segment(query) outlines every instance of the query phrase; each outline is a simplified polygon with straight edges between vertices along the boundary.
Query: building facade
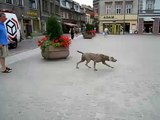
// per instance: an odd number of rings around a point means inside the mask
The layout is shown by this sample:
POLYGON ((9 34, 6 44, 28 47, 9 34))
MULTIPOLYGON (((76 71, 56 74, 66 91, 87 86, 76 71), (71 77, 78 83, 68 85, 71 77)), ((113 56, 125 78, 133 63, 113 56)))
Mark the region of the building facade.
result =
POLYGON ((46 32, 46 25, 47 19, 51 16, 56 16, 60 23, 61 21, 60 6, 60 0, 38 0, 39 2, 40 8, 39 6, 40 10, 39 9, 40 13, 41 27, 41 31, 42 33, 46 32))
POLYGON ((93 14, 94 12, 92 7, 90 6, 85 5, 81 5, 81 7, 83 11, 85 14, 85 19, 86 23, 91 24, 93 24, 93 14))
POLYGON ((102 32, 103 32, 106 27, 108 28, 111 34, 117 34, 132 33, 137 30, 137 23, 138 15, 137 17, 138 5, 138 0, 105 0, 101 1, 102 0, 94 2, 99 5, 99 9, 95 9, 98 10, 99 18, 99 31, 102 32), (97 2, 99 3, 96 3, 97 2))
POLYGON ((70 28, 73 27, 74 27, 78 32, 80 27, 81 28, 82 23, 86 21, 85 20, 84 13, 82 12, 80 4, 72 0, 60 0, 61 12, 62 24, 63 32, 65 33, 69 33, 70 28))
POLYGON ((138 14, 139 12, 138 21, 138 32, 139 34, 148 33, 159 34, 160 32, 160 0, 139 0, 139 5, 138 14))
POLYGON ((98 20, 99 16, 99 0, 93 0, 93 4, 94 18, 94 24, 97 32, 99 32, 99 18, 98 20))
POLYGON ((38 0, 31 0, 27 1, 23 0, 1 0, 0 5, 0 10, 5 11, 9 11, 15 13, 17 15, 19 22, 21 26, 21 30, 22 36, 26 37, 40 32, 40 14, 38 10, 39 9, 39 5, 37 1, 38 0))

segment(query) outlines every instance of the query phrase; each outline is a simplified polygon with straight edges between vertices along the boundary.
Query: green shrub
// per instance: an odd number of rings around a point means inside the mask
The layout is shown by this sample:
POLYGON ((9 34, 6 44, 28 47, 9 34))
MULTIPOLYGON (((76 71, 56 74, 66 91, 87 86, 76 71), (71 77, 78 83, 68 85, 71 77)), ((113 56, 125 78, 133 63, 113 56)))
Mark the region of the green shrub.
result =
POLYGON ((49 40, 53 40, 54 39, 55 40, 59 38, 63 33, 62 34, 62 29, 60 23, 58 22, 56 17, 52 16, 48 18, 46 26, 47 28, 47 35, 49 36, 49 40))
POLYGON ((86 31, 94 30, 94 25, 90 24, 86 24, 86 31))

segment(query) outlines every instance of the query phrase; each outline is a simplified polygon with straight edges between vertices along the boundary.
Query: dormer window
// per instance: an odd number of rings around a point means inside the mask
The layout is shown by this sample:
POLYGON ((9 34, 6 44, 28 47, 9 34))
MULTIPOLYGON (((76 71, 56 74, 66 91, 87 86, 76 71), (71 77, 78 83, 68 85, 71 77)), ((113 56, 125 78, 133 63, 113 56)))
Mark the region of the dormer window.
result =
POLYGON ((62 0, 62 5, 65 6, 66 6, 66 0, 62 0))
POLYGON ((36 9, 37 8, 36 4, 36 0, 29 0, 29 7, 33 9, 36 9))
POLYGON ((150 0, 147 0, 146 3, 146 9, 149 10, 153 10, 154 8, 154 1, 150 0))

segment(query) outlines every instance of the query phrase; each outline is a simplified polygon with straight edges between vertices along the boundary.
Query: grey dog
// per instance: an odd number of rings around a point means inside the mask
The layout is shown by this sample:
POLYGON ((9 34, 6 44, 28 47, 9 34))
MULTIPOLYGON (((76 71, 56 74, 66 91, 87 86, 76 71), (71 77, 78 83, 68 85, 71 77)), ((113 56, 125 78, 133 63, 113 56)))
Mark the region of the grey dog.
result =
POLYGON ((88 68, 92 68, 89 66, 88 67, 88 63, 92 60, 94 63, 94 70, 97 71, 96 67, 96 63, 101 62, 103 62, 101 63, 111 68, 113 68, 113 67, 109 65, 104 61, 109 61, 116 62, 117 61, 114 57, 110 57, 106 55, 102 54, 88 53, 84 53, 80 51, 77 51, 77 52, 82 54, 81 60, 78 62, 77 63, 76 68, 78 69, 79 68, 78 65, 83 62, 86 61, 86 64, 85 64, 88 68))

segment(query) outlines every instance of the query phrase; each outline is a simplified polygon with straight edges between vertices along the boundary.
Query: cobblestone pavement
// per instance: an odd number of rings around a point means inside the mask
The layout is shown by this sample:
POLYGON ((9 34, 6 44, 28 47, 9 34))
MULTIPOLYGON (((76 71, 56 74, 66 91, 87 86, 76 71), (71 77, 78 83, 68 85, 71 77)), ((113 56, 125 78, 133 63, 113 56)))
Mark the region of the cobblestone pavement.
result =
MULTIPOLYGON (((160 36, 148 35, 116 35, 114 36, 110 35, 105 37, 99 34, 92 39, 84 39, 80 36, 76 37, 72 42, 70 49, 70 55, 68 59, 55 61, 46 61, 41 57, 39 48, 20 53, 7 58, 7 63, 13 68, 13 72, 9 74, 4 74, 0 73, 0 120, 159 120, 160 118, 160 61, 160 57, 159 53, 160 49, 160 36), (118 61, 114 63, 107 62, 115 68, 113 69, 109 68, 99 63, 97 66, 98 71, 94 72, 93 68, 89 70, 83 63, 79 65, 80 69, 75 68, 77 60, 78 62, 81 55, 75 51, 78 50, 88 52, 103 53, 115 57, 118 61)), ((88 65, 93 66, 93 61, 88 65)))

